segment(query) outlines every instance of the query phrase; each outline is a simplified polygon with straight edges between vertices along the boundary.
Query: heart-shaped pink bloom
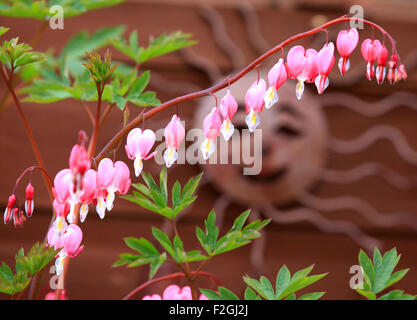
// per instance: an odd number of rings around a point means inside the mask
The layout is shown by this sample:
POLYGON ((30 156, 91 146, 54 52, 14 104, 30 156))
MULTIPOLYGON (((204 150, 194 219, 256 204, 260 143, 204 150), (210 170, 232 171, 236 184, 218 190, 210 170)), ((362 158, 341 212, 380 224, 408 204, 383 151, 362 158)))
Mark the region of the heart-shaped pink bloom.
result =
POLYGON ((334 45, 332 42, 328 42, 330 43, 324 45, 320 51, 318 52, 316 60, 317 64, 317 70, 319 74, 324 74, 328 75, 333 67, 334 63, 335 63, 334 50, 334 45))
POLYGON ((388 51, 385 45, 381 45, 376 48, 376 55, 377 65, 380 66, 384 67, 386 64, 386 63, 388 56, 388 51))
POLYGON ((357 30, 356 28, 352 28, 348 30, 341 30, 338 34, 337 40, 336 43, 337 49, 339 53, 342 57, 348 58, 352 53, 356 47, 358 43, 359 39, 359 35, 357 30))
POLYGON ((141 159, 148 160, 154 156, 155 152, 150 154, 149 153, 152 148, 154 144, 156 139, 155 134, 152 130, 148 129, 143 131, 139 128, 133 128, 129 133, 127 137, 127 142, 125 148, 127 155, 129 159, 133 160, 139 157, 141 159))
POLYGON ((84 246, 80 246, 83 236, 82 230, 76 225, 74 224, 70 224, 72 225, 69 225, 63 237, 64 245, 64 249, 67 255, 71 257, 75 257, 83 250, 84 246))
POLYGON ((265 102, 264 101, 264 97, 266 90, 266 84, 264 80, 263 79, 259 79, 254 81, 246 93, 245 97, 245 101, 246 113, 250 113, 251 109, 254 112, 262 112, 263 107, 265 102))
POLYGON ((55 177, 54 180, 54 187, 53 192, 54 196, 60 203, 64 203, 67 201, 70 196, 71 188, 73 188, 73 183, 74 177, 71 170, 69 169, 64 169, 60 171, 59 171, 55 177))
POLYGON ((284 84, 287 79, 287 72, 285 66, 284 61, 281 57, 278 62, 272 67, 268 73, 268 78, 270 86, 275 88, 277 90, 284 84))
POLYGON ((186 286, 182 288, 176 285, 169 285, 164 291, 162 296, 163 300, 192 300, 192 295, 190 287, 186 286))
POLYGON ((115 168, 112 160, 108 158, 105 158, 100 161, 98 168, 96 178, 97 188, 102 190, 107 188, 113 184, 114 178, 116 173, 116 169, 115 168))
MULTIPOLYGON (((47 241, 49 246, 54 248, 56 250, 63 248, 64 244, 64 238, 58 234, 54 228, 53 227, 49 229, 47 236, 47 241)), ((65 230, 62 231, 65 232, 66 228, 66 226, 65 225, 65 230)))
POLYGON ((363 57, 366 61, 371 63, 375 61, 377 57, 378 48, 382 46, 379 40, 375 40, 367 39, 362 42, 361 48, 361 52, 363 57))
POLYGON ((238 107, 238 105, 235 99, 230 92, 230 90, 227 90, 227 92, 225 96, 221 100, 219 108, 224 120, 228 120, 230 121, 237 111, 238 107))
POLYGON ((123 162, 121 161, 117 161, 114 165, 116 172, 114 177, 114 181, 113 183, 118 193, 122 194, 126 194, 127 193, 129 189, 131 184, 130 173, 128 166, 123 162))
POLYGON ((292 79, 296 79, 298 76, 303 70, 307 62, 307 58, 305 56, 305 50, 303 46, 298 45, 293 47, 289 50, 289 51, 287 55, 287 61, 286 65, 287 69, 287 73, 288 77, 292 79))
POLYGON ((218 108, 214 107, 211 111, 205 118, 203 122, 203 127, 206 139, 215 140, 220 133, 220 128, 222 124, 222 122, 218 108))
POLYGON ((84 204, 87 204, 93 201, 96 197, 97 189, 97 185, 96 181, 97 177, 97 173, 94 169, 90 169, 84 174, 83 179, 82 194, 80 197, 80 202, 84 204))
POLYGON ((181 122, 180 118, 176 115, 173 115, 172 119, 171 120, 165 128, 164 132, 164 136, 166 141, 166 145, 169 147, 175 148, 177 151, 181 144, 184 139, 185 135, 185 131, 184 127, 181 122))

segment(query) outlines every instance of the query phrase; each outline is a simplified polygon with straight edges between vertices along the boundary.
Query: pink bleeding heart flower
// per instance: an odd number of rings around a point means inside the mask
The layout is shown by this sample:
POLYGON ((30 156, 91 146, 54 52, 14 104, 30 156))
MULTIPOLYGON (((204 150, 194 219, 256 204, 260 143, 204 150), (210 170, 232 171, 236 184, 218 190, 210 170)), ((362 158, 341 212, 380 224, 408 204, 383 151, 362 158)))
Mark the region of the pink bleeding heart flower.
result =
POLYGON ((147 160, 153 157, 156 152, 150 153, 156 139, 155 134, 152 130, 148 129, 143 131, 139 128, 135 128, 130 131, 127 137, 127 142, 125 148, 128 158, 134 161, 135 175, 139 176, 143 168, 143 160, 147 160))
POLYGON ((205 118, 203 122, 203 127, 205 136, 205 140, 203 142, 200 147, 203 157, 206 160, 214 153, 215 149, 215 141, 219 134, 220 134, 220 130, 222 123, 219 110, 218 108, 214 107, 211 111, 205 118))
POLYGON ((34 195, 34 189, 30 181, 26 188, 26 195, 25 206, 25 210, 27 217, 31 217, 33 213, 34 207, 34 203, 33 199, 34 195))
POLYGON ((76 257, 84 249, 84 245, 80 246, 80 245, 82 241, 83 235, 82 231, 79 226, 75 225, 76 224, 72 224, 70 225, 69 225, 63 237, 63 240, 64 244, 63 248, 68 256, 72 258, 76 257))
POLYGON ((191 290, 189 286, 186 286, 182 288, 176 285, 169 285, 164 291, 162 296, 163 300, 192 300, 192 295, 191 290))
POLYGON ((97 185, 96 181, 97 177, 97 173, 94 169, 90 169, 83 175, 83 181, 82 194, 80 198, 81 205, 79 213, 80 222, 84 222, 86 217, 88 213, 90 203, 94 203, 96 199, 97 189, 97 185))
POLYGON ((248 127, 250 132, 253 132, 260 123, 260 119, 259 115, 262 111, 265 103, 264 98, 266 91, 266 82, 262 79, 254 81, 246 93, 245 98, 245 106, 247 115, 245 121, 248 127))
POLYGON ((368 80, 372 80, 374 77, 375 73, 375 69, 374 62, 377 58, 377 52, 380 46, 382 46, 379 40, 375 40, 367 39, 362 42, 361 48, 361 52, 363 57, 367 63, 367 67, 366 76, 368 80))
POLYGON ((104 218, 106 208, 109 212, 113 207, 113 202, 115 197, 115 193, 126 194, 131 185, 130 172, 126 164, 122 161, 118 161, 114 164, 112 160, 105 158, 100 161, 98 168, 96 181, 98 190, 96 210, 102 220, 104 218))
POLYGON ((313 49, 309 49, 305 50, 304 47, 298 45, 291 48, 287 56, 287 63, 286 65, 288 77, 293 79, 297 79, 298 83, 296 87, 296 96, 299 101, 303 95, 304 89, 304 82, 313 82, 317 75, 317 62, 316 64, 317 51, 313 49))
POLYGON ((157 294, 152 294, 154 295, 147 295, 142 298, 142 300, 162 300, 161 296, 157 294))
POLYGON ((56 218, 54 222, 48 232, 47 238, 48 244, 56 249, 62 248, 64 244, 63 241, 63 236, 67 229, 67 224, 64 217, 68 214, 69 208, 68 203, 62 204, 55 199, 53 203, 53 206, 55 213, 56 218))
POLYGON ((172 119, 165 128, 164 133, 165 140, 167 148, 163 154, 165 163, 168 168, 172 166, 174 162, 178 159, 178 155, 177 151, 185 137, 185 130, 182 124, 180 119, 177 115, 173 115, 172 119))
POLYGON ((52 191, 55 198, 58 202, 63 203, 69 203, 70 209, 67 219, 69 223, 74 222, 75 218, 75 214, 74 210, 76 205, 79 201, 80 197, 82 193, 81 186, 80 182, 76 188, 74 182, 75 177, 71 169, 63 169, 56 174, 54 181, 54 187, 52 191))
POLYGON ((388 51, 385 45, 382 45, 376 48, 376 59, 377 63, 376 72, 375 76, 378 84, 382 84, 385 78, 386 74, 386 67, 385 69, 387 59, 388 57, 388 51))
POLYGON ((322 49, 318 53, 316 58, 318 75, 315 80, 315 84, 317 88, 319 94, 322 94, 324 90, 328 87, 329 83, 328 77, 333 67, 335 62, 334 51, 334 45, 331 41, 330 43, 324 45, 322 49))
POLYGON ((4 213, 4 224, 8 224, 11 220, 13 216, 12 214, 16 201, 16 196, 17 195, 13 194, 9 196, 7 206, 4 213))
POLYGON ((63 203, 68 202, 66 201, 70 198, 73 188, 73 175, 71 170, 69 169, 64 169, 60 171, 57 174, 54 179, 54 183, 53 194, 55 198, 58 202, 63 203))
POLYGON ((109 194, 108 190, 112 187, 114 179, 116 172, 116 170, 114 166, 113 161, 108 158, 103 158, 100 162, 98 167, 96 179, 97 189, 97 201, 96 210, 101 219, 103 219, 105 215, 106 205, 106 200, 109 194))
POLYGON ((278 62, 272 67, 268 73, 269 87, 265 94, 264 98, 265 106, 267 109, 271 108, 274 104, 278 102, 279 96, 278 98, 277 90, 284 84, 287 79, 287 73, 284 61, 281 57, 278 62))
POLYGON ((238 108, 238 105, 235 99, 230 92, 229 88, 226 94, 222 99, 220 103, 219 109, 221 114, 223 118, 223 122, 221 126, 220 130, 225 140, 227 141, 230 139, 234 132, 234 126, 231 122, 231 121, 233 117, 236 113, 238 108))
POLYGON ((357 45, 359 40, 359 36, 358 32, 356 28, 352 28, 348 30, 343 30, 339 32, 336 43, 337 49, 342 58, 339 59, 338 66, 340 71, 343 76, 350 67, 350 63, 349 58, 352 53, 357 45))
MULTIPOLYGON (((82 239, 83 235, 81 230, 76 224, 72 224, 67 227, 65 232, 56 244, 60 245, 57 247, 63 249, 58 253, 58 257, 55 262, 56 274, 59 275, 63 272, 65 259, 68 257, 73 258, 77 256, 84 249, 84 245, 80 246, 82 239)), ((49 242, 49 236, 48 238, 48 244, 49 242)))

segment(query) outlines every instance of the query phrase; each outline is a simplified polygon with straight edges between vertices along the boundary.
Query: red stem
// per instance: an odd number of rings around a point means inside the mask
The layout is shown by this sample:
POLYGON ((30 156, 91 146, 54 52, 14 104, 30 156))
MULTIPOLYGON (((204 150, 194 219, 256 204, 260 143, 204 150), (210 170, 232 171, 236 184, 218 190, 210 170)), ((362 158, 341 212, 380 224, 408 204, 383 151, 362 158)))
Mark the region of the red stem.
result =
MULTIPOLYGON (((122 299, 124 300, 128 300, 131 298, 140 291, 156 283, 177 278, 186 277, 186 276, 183 272, 180 272, 176 273, 161 277, 150 280, 139 286, 133 290, 122 299)), ((221 282, 213 275, 209 273, 201 271, 197 272, 191 272, 192 276, 198 275, 206 277, 210 279, 216 283, 217 285, 221 285, 221 282)))
POLYGON ((98 154, 94 159, 98 162, 102 159, 107 152, 116 146, 118 141, 124 137, 127 133, 143 121, 164 110, 171 106, 187 101, 210 95, 220 90, 237 81, 259 65, 266 59, 284 47, 296 41, 307 37, 322 31, 322 30, 339 23, 347 21, 360 21, 376 28, 381 32, 388 37, 391 42, 393 52, 396 52, 395 46, 396 46, 395 42, 391 35, 378 25, 370 21, 362 19, 343 16, 330 21, 320 26, 305 32, 296 35, 282 42, 265 53, 256 59, 238 73, 232 77, 228 77, 221 82, 209 88, 174 98, 154 108, 142 115, 138 116, 112 137, 112 138, 107 144, 98 154))
MULTIPOLYGON (((43 176, 45 184, 47 187, 48 193, 52 204, 53 199, 52 192, 52 183, 48 180, 48 176, 46 172, 45 166, 38 147, 27 119, 24 113, 19 100, 14 90, 10 79, 4 69, 4 65, 3 68, 0 68, 0 74, 4 80, 13 99, 21 117, 25 127, 27 135, 31 144, 35 157, 38 163, 39 167, 43 169, 43 176)), ((12 68, 11 75, 14 71, 12 68)))

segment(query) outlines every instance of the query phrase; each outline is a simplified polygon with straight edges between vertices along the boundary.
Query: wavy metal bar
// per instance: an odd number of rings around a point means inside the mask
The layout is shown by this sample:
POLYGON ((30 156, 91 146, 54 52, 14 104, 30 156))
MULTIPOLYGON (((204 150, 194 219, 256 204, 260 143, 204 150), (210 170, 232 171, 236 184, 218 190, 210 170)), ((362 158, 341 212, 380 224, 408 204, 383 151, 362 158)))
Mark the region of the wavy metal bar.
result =
POLYGON ((407 92, 397 92, 387 96, 380 100, 371 103, 365 101, 350 94, 344 93, 332 93, 332 92, 320 97, 320 104, 324 107, 341 107, 349 109, 363 116, 370 117, 375 117, 380 116, 390 111, 403 106, 407 107, 417 112, 417 95, 407 92))
POLYGON ((262 53, 267 51, 271 47, 267 40, 263 36, 261 30, 257 12, 254 9, 250 3, 244 0, 237 8, 239 12, 243 18, 245 23, 245 26, 249 41, 258 54, 262 54, 262 53))
POLYGON ((367 162, 369 163, 364 163, 353 168, 345 170, 338 170, 323 168, 320 177, 321 180, 329 183, 340 184, 347 184, 355 182, 367 177, 374 176, 383 179, 388 184, 403 190, 409 189, 417 187, 417 174, 410 177, 402 175, 385 165, 373 162, 367 162))
POLYGON ((383 139, 389 140, 393 145, 402 159, 410 164, 417 165, 417 152, 409 146, 405 137, 398 129, 385 125, 379 125, 371 128, 356 139, 350 140, 341 140, 332 138, 329 143, 329 149, 335 152, 343 154, 351 154, 363 151, 378 140, 383 139))
POLYGON ((358 227, 354 224, 348 221, 341 221, 329 220, 323 217, 321 214, 314 210, 302 207, 298 209, 283 211, 278 210, 272 206, 268 206, 264 209, 263 213, 277 223, 288 224, 305 221, 311 223, 321 231, 327 233, 338 233, 347 235, 354 241, 368 251, 372 251, 377 246, 380 250, 382 245, 380 241, 366 234, 358 227))
POLYGON ((217 11, 208 5, 203 5, 200 10, 200 14, 210 25, 214 39, 219 48, 230 58, 231 63, 234 70, 242 68, 246 62, 246 58, 244 54, 240 48, 233 42, 232 38, 228 34, 224 20, 221 14, 217 11))
POLYGON ((386 228, 396 226, 407 226, 417 233, 417 216, 410 213, 403 212, 393 213, 385 213, 383 214, 379 212, 373 207, 370 204, 359 198, 350 196, 345 196, 328 199, 320 198, 308 193, 304 193, 299 197, 298 201, 308 207, 321 211, 328 211, 351 210, 358 213, 373 225, 386 228))

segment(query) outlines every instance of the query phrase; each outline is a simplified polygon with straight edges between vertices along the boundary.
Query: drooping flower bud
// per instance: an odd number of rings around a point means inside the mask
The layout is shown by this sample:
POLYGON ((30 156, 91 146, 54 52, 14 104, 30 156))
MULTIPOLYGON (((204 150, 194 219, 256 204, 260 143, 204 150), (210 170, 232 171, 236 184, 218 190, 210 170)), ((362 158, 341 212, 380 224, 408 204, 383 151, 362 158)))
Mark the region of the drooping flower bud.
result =
POLYGON ((380 45, 376 50, 377 63, 376 74, 376 79, 378 84, 382 84, 385 78, 386 73, 386 69, 385 67, 388 55, 388 51, 385 45, 380 45))
POLYGON ((271 108, 274 104, 278 102, 279 96, 278 98, 277 90, 284 84, 287 79, 287 74, 284 61, 281 57, 278 62, 271 68, 268 74, 268 78, 270 86, 266 92, 264 98, 265 106, 267 109, 271 108))
POLYGON ((177 151, 185 137, 185 130, 182 124, 180 119, 177 115, 173 115, 172 119, 165 128, 164 133, 165 140, 167 148, 163 154, 165 162, 167 168, 171 167, 178 157, 177 151))
POLYGON ((388 80, 390 84, 394 84, 399 79, 396 79, 397 67, 398 60, 398 56, 396 54, 392 54, 388 63, 389 68, 388 71, 387 80, 388 80))
POLYGON ((341 56, 338 63, 338 66, 341 73, 343 76, 347 72, 350 67, 350 63, 349 58, 352 53, 358 44, 359 38, 358 32, 356 28, 352 28, 348 30, 350 31, 344 30, 340 31, 338 35, 336 44, 338 52, 341 56))
POLYGON ((228 141, 233 134, 234 132, 234 125, 230 122, 237 111, 238 107, 238 105, 235 99, 230 92, 228 89, 226 94, 222 99, 220 103, 220 107, 219 108, 223 118, 223 122, 221 126, 220 130, 225 140, 228 141))
POLYGON ((214 153, 215 149, 215 141, 220 133, 220 130, 222 123, 219 110, 216 106, 211 111, 205 118, 203 124, 204 133, 206 138, 203 142, 200 147, 203 157, 206 160, 214 153))
POLYGON ((26 192, 25 209, 26 215, 27 217, 31 217, 33 213, 34 209, 34 203, 33 199, 34 193, 34 189, 30 181, 26 188, 26 192))
POLYGON ((245 98, 245 104, 247 116, 246 115, 245 121, 248 127, 250 132, 253 132, 260 123, 260 116, 259 116, 263 109, 265 103, 264 98, 266 90, 266 83, 262 78, 253 82, 251 86, 246 93, 245 98))
POLYGON ((7 206, 4 213, 4 224, 8 224, 10 222, 13 217, 13 209, 15 205, 16 201, 16 196, 17 195, 13 194, 9 196, 7 206))
POLYGON ((334 45, 331 41, 330 43, 324 45, 322 49, 318 52, 316 60, 317 64, 317 69, 319 74, 315 80, 315 84, 317 88, 319 94, 322 94, 324 90, 328 87, 329 83, 328 77, 333 67, 335 62, 334 51, 334 45))
POLYGON ((73 173, 75 175, 79 174, 82 176, 89 169, 91 165, 86 148, 85 147, 78 144, 77 144, 73 146, 69 159, 69 167, 73 173))

